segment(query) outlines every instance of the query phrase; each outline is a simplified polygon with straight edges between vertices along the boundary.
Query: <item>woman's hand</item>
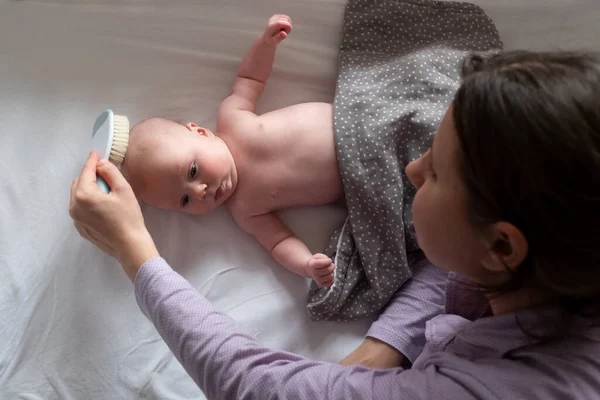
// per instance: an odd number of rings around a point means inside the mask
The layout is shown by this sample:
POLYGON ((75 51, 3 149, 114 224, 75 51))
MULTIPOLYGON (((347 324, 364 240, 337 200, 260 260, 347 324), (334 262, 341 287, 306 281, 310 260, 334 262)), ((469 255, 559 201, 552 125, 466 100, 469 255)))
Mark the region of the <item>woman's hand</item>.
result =
POLYGON ((146 228, 140 207, 131 187, 116 167, 106 160, 100 160, 96 153, 92 152, 88 158, 79 177, 72 182, 69 212, 80 235, 91 242, 99 248, 117 259, 121 264, 126 274, 133 281, 138 270, 143 263, 149 259, 158 256, 158 252, 149 233, 146 228), (111 192, 107 195, 99 189, 96 183, 96 174, 100 175, 111 186, 111 192))
POLYGON ((404 358, 403 354, 393 347, 375 338, 367 337, 361 345, 340 362, 341 365, 362 365, 371 368, 392 368, 400 366, 404 358))

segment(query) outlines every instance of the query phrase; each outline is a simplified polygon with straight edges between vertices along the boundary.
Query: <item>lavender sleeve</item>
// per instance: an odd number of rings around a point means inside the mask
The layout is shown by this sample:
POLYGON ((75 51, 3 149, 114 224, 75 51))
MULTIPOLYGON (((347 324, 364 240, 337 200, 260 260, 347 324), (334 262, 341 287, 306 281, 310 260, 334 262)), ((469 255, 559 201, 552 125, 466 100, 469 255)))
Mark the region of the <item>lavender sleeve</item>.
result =
POLYGON ((419 374, 420 379, 410 378, 417 371, 404 373, 400 368, 383 370, 369 369, 359 366, 344 367, 339 365, 307 360, 291 353, 264 348, 248 335, 239 332, 233 320, 218 311, 183 278, 171 269, 162 258, 154 258, 145 263, 139 271, 135 280, 136 298, 141 309, 152 321, 160 334, 179 361, 209 399, 292 399, 405 398, 427 398, 429 391, 443 382, 425 374, 419 374))
POLYGON ((390 301, 384 311, 372 325, 367 335, 382 341, 397 349, 412 362, 417 358, 426 344, 425 333, 426 322, 445 311, 446 286, 448 273, 434 266, 426 260, 415 264, 413 276, 406 284, 402 286, 390 301))

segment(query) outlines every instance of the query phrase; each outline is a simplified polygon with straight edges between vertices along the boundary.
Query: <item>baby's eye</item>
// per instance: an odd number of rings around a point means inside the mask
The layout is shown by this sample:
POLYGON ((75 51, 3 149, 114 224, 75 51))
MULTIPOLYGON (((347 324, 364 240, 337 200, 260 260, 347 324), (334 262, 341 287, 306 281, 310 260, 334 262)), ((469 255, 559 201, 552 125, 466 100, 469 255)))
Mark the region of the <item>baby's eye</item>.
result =
POLYGON ((184 195, 181 200, 181 207, 184 208, 189 202, 189 197, 188 195, 184 195))
POLYGON ((195 163, 195 161, 190 168, 189 174, 189 178, 192 179, 194 178, 197 172, 197 167, 195 163))

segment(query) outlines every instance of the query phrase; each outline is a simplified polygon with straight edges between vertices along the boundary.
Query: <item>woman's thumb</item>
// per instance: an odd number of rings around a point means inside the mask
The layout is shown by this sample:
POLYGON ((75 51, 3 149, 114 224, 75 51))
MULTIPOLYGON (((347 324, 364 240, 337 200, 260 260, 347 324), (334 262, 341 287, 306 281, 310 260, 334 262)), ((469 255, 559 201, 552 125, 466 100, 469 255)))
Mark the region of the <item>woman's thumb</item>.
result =
POLYGON ((107 160, 100 160, 98 164, 97 172, 100 177, 104 179, 113 191, 117 191, 122 189, 124 187, 128 186, 128 183, 117 167, 113 164, 107 160))

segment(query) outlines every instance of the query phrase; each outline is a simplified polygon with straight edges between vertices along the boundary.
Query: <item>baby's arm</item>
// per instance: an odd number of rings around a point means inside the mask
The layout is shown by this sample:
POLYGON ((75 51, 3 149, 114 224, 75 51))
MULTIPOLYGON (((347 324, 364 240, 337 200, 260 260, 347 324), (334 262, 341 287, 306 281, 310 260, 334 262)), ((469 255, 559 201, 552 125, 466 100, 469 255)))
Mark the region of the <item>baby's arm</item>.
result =
POLYGON ((252 217, 240 221, 236 219, 240 227, 255 237, 259 242, 271 255, 276 261, 285 267, 290 271, 298 275, 314 279, 317 284, 321 286, 332 286, 334 277, 333 273, 335 267, 330 258, 322 254, 315 254, 314 256, 304 243, 294 235, 290 229, 273 213, 270 213, 252 217))
POLYGON ((292 28, 291 19, 285 15, 275 15, 270 18, 263 34, 257 38, 241 62, 232 90, 232 94, 223 101, 219 108, 219 125, 227 124, 234 118, 240 116, 240 111, 253 114, 257 102, 271 73, 277 45, 286 38, 292 28))

